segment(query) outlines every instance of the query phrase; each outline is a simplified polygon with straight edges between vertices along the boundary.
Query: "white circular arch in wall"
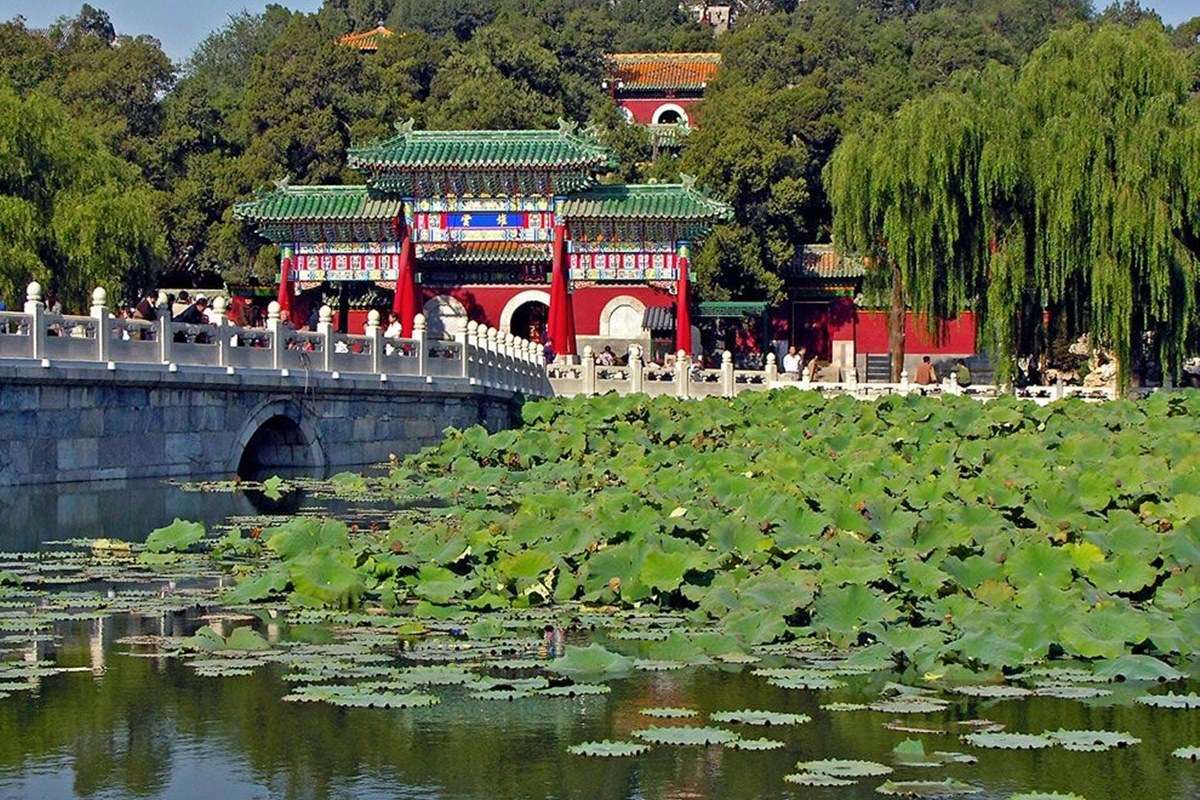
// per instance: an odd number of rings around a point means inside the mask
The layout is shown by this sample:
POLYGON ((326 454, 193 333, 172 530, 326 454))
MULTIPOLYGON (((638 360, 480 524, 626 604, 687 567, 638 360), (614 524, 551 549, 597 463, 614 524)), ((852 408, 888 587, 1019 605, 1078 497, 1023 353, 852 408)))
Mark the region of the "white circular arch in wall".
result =
POLYGON ((617 338, 640 338, 643 334, 642 322, 646 307, 644 303, 635 297, 624 295, 619 295, 609 300, 601 311, 599 318, 599 335, 617 338))
POLYGON ((426 319, 426 327, 427 335, 433 338, 448 338, 460 339, 465 336, 468 315, 465 306, 457 299, 449 295, 442 294, 432 298, 423 305, 422 312, 426 319))
POLYGON ((550 303, 550 296, 548 292, 541 290, 531 290, 520 291, 507 301, 501 312, 497 326, 499 330, 506 333, 510 331, 513 316, 520 307, 530 302, 537 302, 549 307, 550 303))
POLYGON ((652 124, 662 124, 661 119, 662 115, 668 112, 673 111, 679 115, 681 121, 686 125, 690 125, 690 119, 685 109, 679 105, 674 103, 666 103, 656 108, 652 116, 652 124))

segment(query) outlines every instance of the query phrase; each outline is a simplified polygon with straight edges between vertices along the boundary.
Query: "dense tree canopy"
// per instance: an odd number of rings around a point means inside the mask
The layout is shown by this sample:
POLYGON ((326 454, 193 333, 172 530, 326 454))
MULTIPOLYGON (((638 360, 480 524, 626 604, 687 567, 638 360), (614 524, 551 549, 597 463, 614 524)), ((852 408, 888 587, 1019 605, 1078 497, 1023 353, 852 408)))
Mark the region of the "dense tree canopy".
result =
MULTIPOLYGON (((345 168, 346 148, 389 133, 394 124, 412 116, 418 126, 507 128, 552 125, 560 116, 595 127, 622 159, 621 180, 673 179, 685 171, 735 206, 736 219, 714 231, 695 258, 704 295, 780 298, 783 273, 804 241, 828 239, 834 224, 822 174, 838 141, 879 124, 910 100, 946 89, 957 70, 982 70, 995 63, 1017 70, 1051 30, 1097 17, 1086 0, 756 0, 742 4, 735 31, 719 37, 683 15, 676 0, 326 0, 319 12, 304 15, 273 5, 260 14, 237 14, 203 41, 185 63, 174 66, 153 39, 115 30, 105 13, 89 6, 40 33, 16 21, 0 24, 0 77, 21 99, 40 94, 63 103, 69 114, 161 194, 150 215, 167 233, 167 258, 172 267, 220 271, 229 278, 272 278, 275 252, 231 217, 231 204, 285 176, 298 183, 359 180, 345 168), (626 125, 600 83, 603 54, 616 51, 722 50, 723 67, 700 109, 701 126, 678 157, 655 157, 646 132, 626 125), (363 54, 336 44, 337 37, 382 22, 401 34, 383 40, 377 53, 363 54)), ((1200 20, 1171 32, 1200 86, 1200 20)), ((1108 14, 1126 24, 1142 15, 1127 2, 1108 14)))
POLYGON ((844 138, 828 168, 837 240, 888 267, 905 300, 933 323, 972 306, 983 315, 985 340, 1005 371, 1016 356, 1043 348, 1046 322, 1054 319, 1069 335, 1090 331, 1096 344, 1115 351, 1122 379, 1138 369, 1146 344, 1155 345, 1165 364, 1174 365, 1197 328, 1196 300, 1200 279, 1200 103, 1193 93, 1194 66, 1155 23, 1129 25, 1106 23, 1095 29, 1082 25, 1055 32, 1018 71, 995 67, 959 78, 949 87, 913 101, 889 118, 878 118, 844 138))

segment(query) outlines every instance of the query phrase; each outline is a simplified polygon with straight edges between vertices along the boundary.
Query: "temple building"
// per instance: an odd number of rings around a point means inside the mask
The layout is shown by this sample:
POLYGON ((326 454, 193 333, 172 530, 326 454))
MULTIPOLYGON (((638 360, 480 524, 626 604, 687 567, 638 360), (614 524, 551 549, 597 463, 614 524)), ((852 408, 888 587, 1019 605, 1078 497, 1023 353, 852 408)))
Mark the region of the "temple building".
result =
MULTIPOLYGON (((292 186, 285 183, 235 207, 235 215, 280 247, 279 303, 299 326, 333 293, 342 299, 338 323, 345 329, 360 330, 367 310, 354 310, 349 298, 367 296, 391 306, 407 336, 416 313, 423 313, 433 334, 460 338, 469 319, 551 344, 558 354, 576 354, 586 345, 652 345, 652 332, 643 326, 649 308, 670 307, 678 319, 689 320, 688 259, 691 245, 732 211, 688 182, 639 185, 601 184, 597 177, 614 169, 614 157, 587 132, 564 123, 556 130, 492 131, 416 131, 409 121, 389 139, 349 151, 349 166, 364 175, 364 185, 292 186)), ((662 347, 695 351, 700 344, 691 325, 684 323, 662 347)))
POLYGON ((364 31, 350 33, 342 36, 337 39, 338 44, 366 53, 372 53, 377 51, 382 40, 394 35, 393 31, 381 23, 374 28, 364 31))
POLYGON ((650 127, 655 146, 668 149, 680 146, 688 131, 696 127, 695 107, 720 65, 720 53, 615 53, 606 58, 606 72, 602 85, 611 95, 629 122, 650 127))

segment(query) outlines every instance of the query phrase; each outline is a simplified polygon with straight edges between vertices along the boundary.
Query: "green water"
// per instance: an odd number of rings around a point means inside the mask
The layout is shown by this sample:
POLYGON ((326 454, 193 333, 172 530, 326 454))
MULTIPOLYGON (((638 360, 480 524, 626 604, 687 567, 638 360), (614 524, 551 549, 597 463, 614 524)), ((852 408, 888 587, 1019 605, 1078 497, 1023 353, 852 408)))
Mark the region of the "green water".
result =
MULTIPOLYGON (((884 727, 896 716, 872 712, 835 713, 818 708, 823 702, 873 700, 886 676, 859 679, 843 690, 814 692, 775 688, 743 666, 701 667, 615 679, 609 695, 577 699, 530 698, 506 702, 476 702, 460 687, 436 687, 440 705, 410 710, 349 709, 281 701, 291 689, 278 665, 262 666, 250 677, 201 678, 180 659, 133 657, 118 639, 131 634, 187 635, 203 624, 199 610, 56 623, 54 641, 22 642, 13 633, 0 647, 0 660, 47 659, 84 669, 37 680, 37 689, 0 699, 0 798, 494 798, 731 798, 874 799, 882 778, 865 779, 850 788, 793 787, 782 780, 800 759, 849 758, 892 764, 891 747, 913 735, 884 727), (720 747, 656 747, 636 758, 594 759, 566 754, 569 745, 596 739, 626 739, 633 730, 663 723, 638 712, 656 706, 689 706, 702 712, 746 708, 806 713, 811 723, 770 729, 733 726, 747 737, 767 736, 787 743, 781 751, 745 752, 720 747)), ((943 713, 904 716, 902 723, 932 728, 980 716, 1006 725, 1006 730, 1033 733, 1061 728, 1127 731, 1143 741, 1127 749, 1096 753, 983 750, 969 747, 952 735, 921 735, 927 750, 970 751, 979 763, 938 768, 898 768, 894 780, 957 778, 980 787, 988 800, 1034 789, 1077 793, 1088 800, 1200 798, 1200 764, 1170 757, 1176 747, 1200 744, 1200 711, 1168 711, 1131 704, 1144 688, 1115 686, 1113 697, 1086 702, 1045 699, 991 701, 965 700, 943 713)), ((0 551, 31 550, 63 536, 138 536, 178 515, 208 519, 259 512, 245 495, 194 495, 159 484, 5 492, 0 499, 6 512, 0 551), (64 515, 71 506, 95 510, 92 517, 64 515)), ((260 623, 257 629, 271 641, 287 640, 299 632, 260 623)))

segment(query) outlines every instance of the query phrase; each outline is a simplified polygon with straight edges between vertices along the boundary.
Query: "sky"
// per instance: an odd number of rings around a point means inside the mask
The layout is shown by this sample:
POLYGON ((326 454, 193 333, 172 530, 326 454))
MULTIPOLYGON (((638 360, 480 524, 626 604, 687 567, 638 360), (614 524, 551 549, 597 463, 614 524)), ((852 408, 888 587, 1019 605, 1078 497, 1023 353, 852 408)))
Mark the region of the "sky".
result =
MULTIPOLYGON (((168 56, 177 61, 185 60, 196 45, 210 32, 223 26, 229 15, 245 10, 258 13, 267 3, 263 0, 91 0, 92 4, 107 11, 119 33, 148 33, 161 41, 168 56)), ((31 27, 45 27, 60 15, 77 13, 84 0, 0 0, 0 20, 22 15, 31 27)), ((1143 0, 1143 6, 1154 7, 1168 24, 1176 24, 1200 13, 1197 0, 1143 0)), ((280 4, 299 10, 312 11, 319 7, 321 0, 281 0, 280 4)), ((1107 0, 1093 0, 1097 7, 1107 5, 1107 0)))

